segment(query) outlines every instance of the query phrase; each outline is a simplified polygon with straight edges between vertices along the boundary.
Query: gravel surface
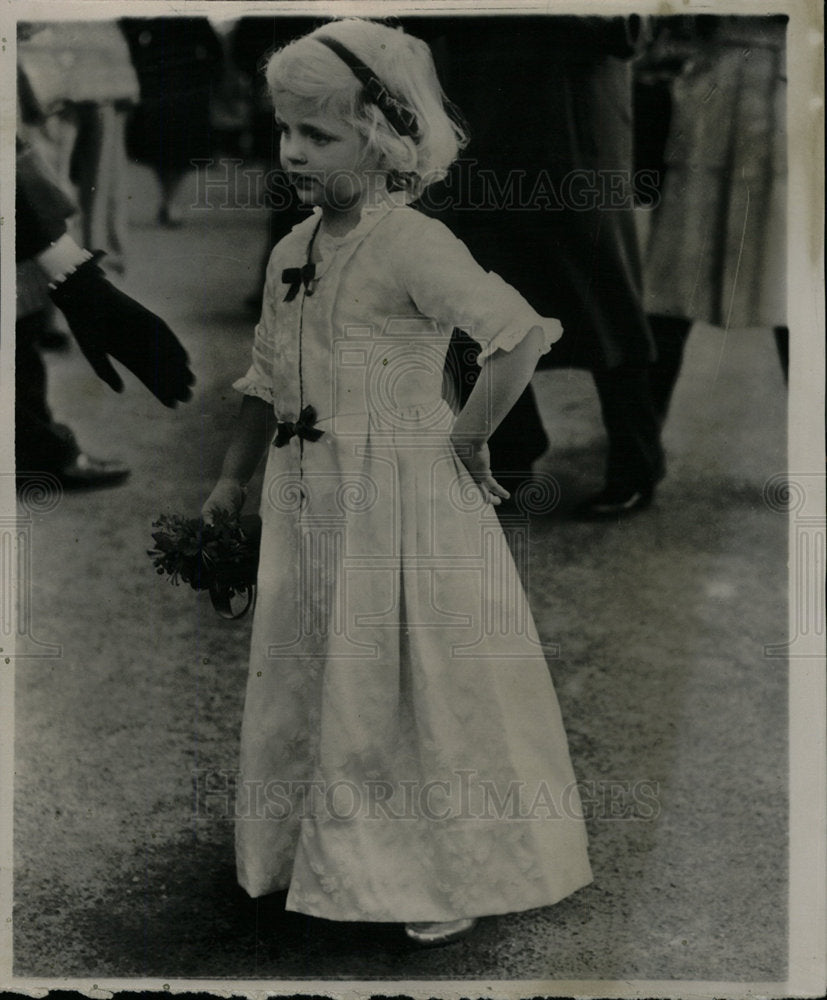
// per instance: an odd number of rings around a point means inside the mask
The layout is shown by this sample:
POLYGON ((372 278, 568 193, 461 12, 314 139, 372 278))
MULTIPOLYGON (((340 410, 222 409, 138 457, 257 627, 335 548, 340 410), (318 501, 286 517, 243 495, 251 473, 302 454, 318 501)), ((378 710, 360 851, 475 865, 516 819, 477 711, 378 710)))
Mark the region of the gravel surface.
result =
POLYGON ((418 951, 404 945, 397 926, 330 923, 284 912, 280 896, 252 902, 235 885, 231 821, 221 817, 221 795, 210 796, 210 810, 194 810, 196 776, 235 768, 250 623, 218 620, 205 597, 160 581, 146 556, 152 521, 161 511, 197 511, 217 472, 237 400, 227 385, 246 367, 252 328, 242 300, 254 288, 266 217, 261 209, 192 210, 184 229, 170 233, 154 227, 155 194, 147 172, 132 175, 133 262, 124 287, 165 317, 186 343, 199 378, 195 400, 174 412, 162 409, 131 376, 121 398, 96 379, 77 351, 49 357, 52 403, 92 454, 124 457, 134 472, 118 489, 65 495, 54 510, 27 515, 32 554, 32 637, 55 655, 19 659, 16 673, 15 974, 30 977, 141 977, 243 979, 784 980, 787 948, 787 663, 764 655, 764 644, 782 641, 787 631, 786 520, 763 501, 764 483, 785 468, 785 392, 770 331, 694 330, 666 435, 670 470, 651 510, 613 525, 576 523, 566 517, 571 506, 600 485, 603 443, 597 400, 587 373, 539 372, 534 381, 552 443, 536 470, 554 476, 562 491, 558 506, 531 519, 528 590, 542 637, 561 648, 551 667, 585 797, 595 883, 554 907, 483 921, 474 935, 443 950, 418 951))

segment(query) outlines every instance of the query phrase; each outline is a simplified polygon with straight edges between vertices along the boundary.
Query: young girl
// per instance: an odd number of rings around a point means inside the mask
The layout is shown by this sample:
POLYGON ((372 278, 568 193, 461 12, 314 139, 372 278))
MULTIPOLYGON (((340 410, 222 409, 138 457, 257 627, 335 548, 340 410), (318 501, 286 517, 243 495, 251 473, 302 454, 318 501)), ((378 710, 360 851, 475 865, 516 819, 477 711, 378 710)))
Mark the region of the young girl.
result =
POLYGON ((266 450, 258 592, 242 737, 236 835, 239 882, 253 898, 289 887, 286 908, 333 920, 402 922, 409 937, 420 944, 446 943, 471 928, 476 917, 549 905, 591 881, 583 820, 556 697, 523 589, 493 508, 509 495, 491 476, 486 440, 529 381, 537 360, 562 333, 558 322, 540 318, 508 284, 481 269, 447 228, 408 206, 427 185, 443 176, 466 137, 445 104, 427 45, 397 30, 354 18, 327 24, 274 54, 266 71, 281 136, 281 163, 313 215, 294 228, 272 252, 250 370, 235 385, 244 395, 236 432, 203 513, 243 506, 246 484, 266 450), (462 327, 483 345, 481 376, 459 416, 442 400, 442 367, 453 327, 462 327))

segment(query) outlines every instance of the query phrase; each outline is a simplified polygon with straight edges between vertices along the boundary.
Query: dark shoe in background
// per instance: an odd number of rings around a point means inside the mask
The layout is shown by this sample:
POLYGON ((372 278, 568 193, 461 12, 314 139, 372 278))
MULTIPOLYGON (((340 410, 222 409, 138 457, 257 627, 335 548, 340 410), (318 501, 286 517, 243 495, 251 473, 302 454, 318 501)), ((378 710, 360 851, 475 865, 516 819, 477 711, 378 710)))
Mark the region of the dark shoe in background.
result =
POLYGON ((598 494, 577 506, 573 512, 573 517, 580 521, 617 520, 631 515, 649 507, 653 499, 655 489, 653 485, 645 485, 634 487, 609 485, 598 494))
POLYGON ((81 451, 70 463, 55 472, 56 476, 65 490, 90 489, 119 485, 130 475, 130 468, 117 460, 95 458, 81 451))

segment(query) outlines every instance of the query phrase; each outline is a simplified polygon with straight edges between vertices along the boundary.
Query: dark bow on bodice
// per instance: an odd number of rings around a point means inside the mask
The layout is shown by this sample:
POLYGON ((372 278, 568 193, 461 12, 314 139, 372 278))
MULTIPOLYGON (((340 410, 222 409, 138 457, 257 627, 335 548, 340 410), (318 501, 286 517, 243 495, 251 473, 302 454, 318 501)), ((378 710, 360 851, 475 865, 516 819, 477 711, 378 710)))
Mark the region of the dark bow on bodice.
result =
POLYGON ((306 295, 311 296, 313 292, 313 284, 315 277, 315 264, 309 262, 301 267, 295 267, 287 268, 282 271, 282 282, 290 285, 283 301, 289 302, 295 299, 302 284, 304 284, 306 295))
POLYGON ((279 448, 285 445, 295 436, 314 443, 323 435, 323 431, 314 427, 317 417, 316 412, 313 406, 307 405, 301 412, 298 420, 294 422, 282 421, 277 421, 276 435, 273 442, 274 446, 279 448))

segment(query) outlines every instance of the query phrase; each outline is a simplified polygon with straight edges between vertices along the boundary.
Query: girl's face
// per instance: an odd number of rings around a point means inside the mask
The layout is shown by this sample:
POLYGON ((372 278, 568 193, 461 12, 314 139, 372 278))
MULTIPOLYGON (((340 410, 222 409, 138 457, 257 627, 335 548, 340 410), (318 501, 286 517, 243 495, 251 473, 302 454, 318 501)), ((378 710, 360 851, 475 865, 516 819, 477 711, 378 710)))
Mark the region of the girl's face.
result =
POLYGON ((330 212, 346 212, 362 204, 368 193, 371 184, 379 175, 379 160, 377 155, 366 155, 365 140, 359 132, 333 113, 321 111, 314 101, 287 93, 279 93, 275 117, 281 133, 280 146, 281 163, 304 205, 317 205, 330 212))

